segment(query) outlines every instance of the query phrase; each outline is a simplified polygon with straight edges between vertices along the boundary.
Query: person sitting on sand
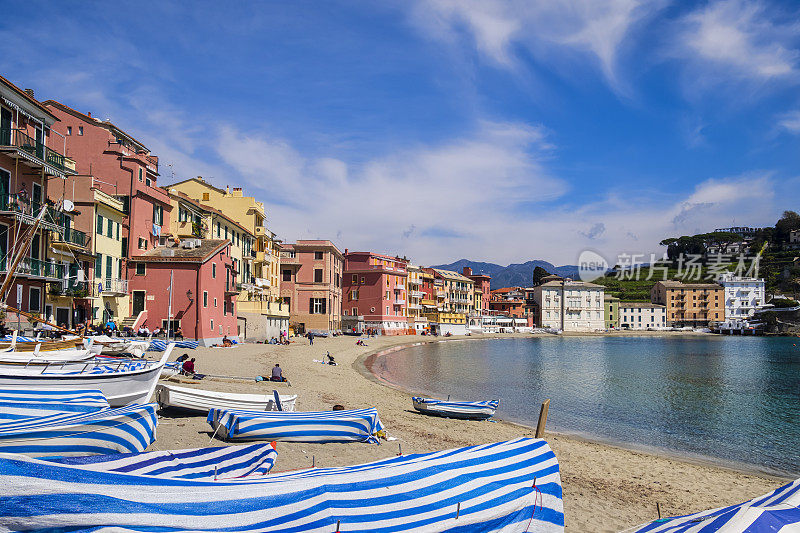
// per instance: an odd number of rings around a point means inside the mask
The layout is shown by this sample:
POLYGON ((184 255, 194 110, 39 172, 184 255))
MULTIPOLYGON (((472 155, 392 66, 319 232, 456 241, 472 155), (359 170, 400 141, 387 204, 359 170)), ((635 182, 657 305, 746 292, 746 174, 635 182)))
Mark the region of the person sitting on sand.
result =
POLYGON ((337 365, 335 361, 333 356, 331 355, 329 351, 326 354, 327 364, 336 366, 337 365))
POLYGON ((282 370, 278 363, 276 363, 272 370, 270 381, 277 382, 283 382, 288 381, 282 375, 282 370))
POLYGON ((186 360, 183 362, 182 369, 183 374, 188 375, 195 375, 195 367, 194 363, 196 358, 191 358, 191 360, 186 360))
POLYGON ((222 340, 222 347, 232 347, 233 345, 232 341, 225 335, 222 340))

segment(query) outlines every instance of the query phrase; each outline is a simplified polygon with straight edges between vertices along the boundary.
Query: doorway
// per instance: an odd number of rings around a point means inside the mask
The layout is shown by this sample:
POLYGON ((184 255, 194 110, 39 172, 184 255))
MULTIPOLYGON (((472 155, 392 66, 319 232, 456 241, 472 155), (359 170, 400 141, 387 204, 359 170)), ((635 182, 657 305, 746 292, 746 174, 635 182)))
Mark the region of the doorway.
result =
POLYGON ((56 324, 60 326, 64 325, 69 328, 70 326, 70 308, 58 307, 56 309, 56 324))
POLYGON ((132 313, 135 318, 139 313, 144 311, 145 307, 145 297, 146 291, 133 291, 133 308, 132 313))

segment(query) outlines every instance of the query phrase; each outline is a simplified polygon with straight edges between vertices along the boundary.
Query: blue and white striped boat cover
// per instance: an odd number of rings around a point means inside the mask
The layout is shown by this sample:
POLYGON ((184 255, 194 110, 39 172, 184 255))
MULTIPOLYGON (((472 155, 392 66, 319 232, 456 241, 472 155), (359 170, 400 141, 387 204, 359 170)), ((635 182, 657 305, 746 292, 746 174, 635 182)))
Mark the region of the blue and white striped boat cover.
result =
POLYGON ((229 410, 225 409, 210 409, 207 420, 217 434, 226 439, 245 440, 264 439, 280 441, 313 442, 358 442, 379 443, 377 433, 383 429, 376 408, 369 409, 314 412, 229 410))
POLYGON ((21 390, 0 390, 0 423, 7 421, 33 417, 39 417, 68 412, 75 413, 87 413, 109 408, 109 404, 104 395, 98 390, 82 390, 70 391, 48 390, 21 390))
POLYGON ((657 520, 634 530, 638 533, 647 532, 666 532, 675 533, 684 532, 767 533, 796 531, 800 530, 800 478, 767 494, 738 505, 715 509, 684 516, 657 520))
MULTIPOLYGON (((154 351, 161 352, 165 351, 168 343, 163 340, 151 340, 148 351, 154 351)), ((199 344, 197 341, 184 340, 186 341, 174 341, 176 348, 189 349, 197 349, 199 344)))
MULTIPOLYGON (((37 339, 29 337, 21 336, 17 336, 17 341, 20 342, 35 342, 36 340, 37 339)), ((2 340, 10 342, 13 338, 13 335, 7 334, 8 335, 4 336, 2 340)))
POLYGON ((121 408, 100 410, 90 413, 69 413, 16 420, 0 424, 0 452, 5 452, 47 457, 118 453, 143 452, 154 440, 157 421, 156 412, 157 404, 134 404, 121 408))
POLYGON ((398 456, 365 465, 288 472, 237 481, 198 481, 89 471, 81 467, 56 464, 17 455, 0 455, 0 530, 51 531, 96 531, 104 527, 127 532, 177 531, 252 532, 288 533, 293 532, 334 533, 338 522, 340 532, 444 532, 563 533, 564 523, 561 483, 557 459, 544 440, 522 439, 433 453, 398 456))
POLYGON ((48 460, 59 464, 78 465, 89 470, 103 472, 114 472, 171 478, 217 480, 230 479, 267 474, 273 467, 277 454, 274 443, 242 446, 213 447, 166 451, 158 451, 138 453, 55 458, 48 460))
POLYGON ((412 399, 415 409, 428 414, 432 414, 440 416, 459 418, 488 418, 493 416, 499 404, 499 400, 467 402, 463 401, 447 401, 430 398, 414 397, 412 399))

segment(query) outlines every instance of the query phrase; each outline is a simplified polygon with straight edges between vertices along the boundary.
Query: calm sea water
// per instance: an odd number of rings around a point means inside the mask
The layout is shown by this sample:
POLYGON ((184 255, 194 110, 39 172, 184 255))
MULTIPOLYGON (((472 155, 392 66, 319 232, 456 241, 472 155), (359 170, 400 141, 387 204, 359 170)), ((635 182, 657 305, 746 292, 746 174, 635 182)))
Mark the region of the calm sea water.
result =
POLYGON ((502 399, 497 417, 535 426, 541 401, 551 398, 547 428, 617 443, 667 450, 675 453, 749 465, 765 471, 800 476, 800 338, 727 337, 554 337, 545 338, 451 341, 413 347, 378 358, 371 369, 382 377, 409 390, 456 400, 502 399))

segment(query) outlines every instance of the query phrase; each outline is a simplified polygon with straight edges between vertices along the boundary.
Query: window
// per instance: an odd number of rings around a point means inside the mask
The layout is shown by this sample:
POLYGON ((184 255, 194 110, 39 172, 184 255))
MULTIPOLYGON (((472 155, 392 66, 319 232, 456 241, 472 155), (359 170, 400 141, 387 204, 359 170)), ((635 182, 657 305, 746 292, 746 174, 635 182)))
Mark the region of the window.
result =
POLYGON ((217 306, 218 308, 217 302, 217 298, 214 298, 213 300, 215 309, 217 306))
POLYGON ((70 136, 72 135, 72 128, 71 126, 67 126, 67 135, 70 136))
POLYGON ((350 300, 358 300, 358 290, 352 290, 350 294, 350 300))
POLYGON ((323 260, 323 252, 321 251, 315 251, 314 254, 314 259, 317 260, 323 260))
POLYGON ((358 276, 355 274, 353 274, 352 277, 352 283, 355 284, 358 282, 358 276))
POLYGON ((229 229, 226 225, 224 228, 224 233, 225 239, 228 239, 229 237, 229 229))
POLYGON ((106 221, 108 222, 106 228, 107 229, 106 236, 110 238, 114 238, 114 222, 110 220, 106 221))
POLYGON ((361 282, 362 284, 365 283, 365 278, 363 275, 361 278, 361 282))
POLYGON ((204 201, 208 201, 210 200, 210 196, 209 193, 203 193, 202 196, 202 200, 204 201))
POLYGON ((81 136, 84 134, 83 126, 79 126, 78 129, 78 135, 81 136))
POLYGON ((310 304, 309 309, 311 314, 326 314, 326 298, 310 298, 310 304))
POLYGON ((282 281, 289 282, 292 280, 292 271, 289 269, 284 269, 282 272, 282 281))
POLYGON ((41 289, 37 287, 31 287, 29 294, 29 312, 39 312, 41 309, 41 289))
POLYGON ((142 262, 138 262, 140 263, 136 263, 136 275, 138 275, 142 276, 146 275, 146 264, 142 262))
POLYGON ((207 291, 203 291, 203 307, 208 307, 208 293, 207 291))
POLYGON ((98 253, 95 262, 95 277, 98 278, 102 277, 102 254, 98 253))
POLYGON ((213 331, 214 325, 214 321, 212 318, 210 321, 210 326, 213 331))
POLYGON ((358 308, 354 307, 353 307, 351 311, 351 312, 353 316, 357 316, 358 314, 358 308))
POLYGON ((103 232, 103 219, 102 215, 97 214, 97 222, 96 233, 102 236, 103 232))
POLYGON ((214 279, 216 278, 217 266, 214 262, 212 265, 212 278, 214 279))
POLYGON ((153 207, 153 224, 159 225, 163 225, 163 206, 154 204, 153 207))
POLYGON ((140 168, 138 170, 138 180, 139 182, 143 182, 143 170, 144 169, 140 168))
POLYGON ((152 186, 152 182, 150 178, 149 177, 145 179, 145 182, 147 186, 152 186))
POLYGON ((319 283, 323 282, 323 270, 321 269, 315 269, 314 272, 314 282, 319 283))

